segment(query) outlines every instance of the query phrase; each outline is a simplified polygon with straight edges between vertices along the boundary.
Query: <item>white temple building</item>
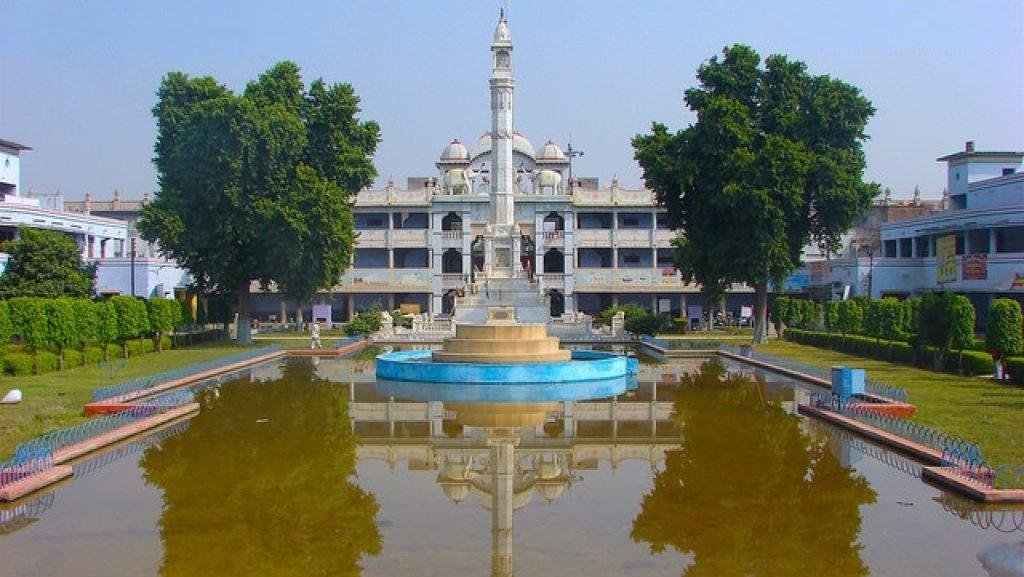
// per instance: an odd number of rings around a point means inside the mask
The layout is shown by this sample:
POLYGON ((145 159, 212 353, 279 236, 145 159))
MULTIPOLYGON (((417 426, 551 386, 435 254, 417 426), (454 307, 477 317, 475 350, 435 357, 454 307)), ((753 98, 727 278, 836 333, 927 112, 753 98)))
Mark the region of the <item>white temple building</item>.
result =
MULTIPOLYGON (((436 176, 409 178, 405 189, 389 180, 385 188, 360 190, 353 206, 358 236, 353 264, 336 288, 319 299, 333 304, 333 321, 340 322, 376 302, 389 310, 397 308, 439 316, 454 312, 461 317, 476 295, 500 296, 504 304, 518 305, 515 295, 535 294, 543 297, 545 318, 576 311, 593 313, 631 301, 656 312, 682 316, 699 304, 698 286, 683 283, 673 265, 671 239, 675 236, 650 190, 621 188, 614 177, 609 187, 599 187, 597 179, 572 176, 571 157, 550 139, 538 148, 515 129, 515 77, 513 71, 513 44, 508 23, 502 12, 491 44, 492 68, 489 81, 491 112, 490 128, 468 146, 456 138, 444 147, 436 163, 436 176)), ((254 315, 265 320, 292 316, 274 294, 256 294, 253 305, 254 315)), ((730 310, 753 302, 747 287, 735 287, 727 301, 730 310)))

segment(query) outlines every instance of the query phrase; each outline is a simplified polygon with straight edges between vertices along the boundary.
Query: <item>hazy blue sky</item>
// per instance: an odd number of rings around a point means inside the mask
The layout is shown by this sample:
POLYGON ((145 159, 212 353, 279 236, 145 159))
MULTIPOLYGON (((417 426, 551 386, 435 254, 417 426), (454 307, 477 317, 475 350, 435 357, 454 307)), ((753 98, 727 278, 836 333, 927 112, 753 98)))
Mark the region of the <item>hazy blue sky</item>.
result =
MULTIPOLYGON (((470 143, 489 127, 490 43, 500 2, 327 1, 315 2, 176 0, 172 2, 5 0, 0 5, 0 136, 35 147, 23 157, 23 186, 45 191, 59 189, 69 198, 108 196, 115 187, 131 198, 157 186, 150 158, 156 130, 150 111, 161 76, 172 70, 214 77, 236 90, 280 59, 292 59, 302 67, 307 81, 321 76, 330 82, 352 82, 363 101, 364 117, 380 121, 383 139, 375 159, 381 178, 431 175, 441 148, 455 136, 470 143)), ((868 177, 906 196, 918 183, 926 196, 938 196, 945 182, 944 168, 933 160, 975 139, 980 150, 1024 150, 1024 6, 1023 1, 827 1, 783 2, 671 1, 644 2, 512 0, 508 5, 517 80, 516 126, 538 147, 551 137, 564 146, 569 136, 587 154, 577 162, 575 173, 608 179, 615 173, 625 187, 641 183, 628 140, 656 119, 678 129, 694 119, 682 104, 682 90, 693 85, 696 67, 729 43, 747 43, 763 55, 779 52, 807 62, 812 73, 827 73, 859 86, 879 111, 868 126, 868 177)))

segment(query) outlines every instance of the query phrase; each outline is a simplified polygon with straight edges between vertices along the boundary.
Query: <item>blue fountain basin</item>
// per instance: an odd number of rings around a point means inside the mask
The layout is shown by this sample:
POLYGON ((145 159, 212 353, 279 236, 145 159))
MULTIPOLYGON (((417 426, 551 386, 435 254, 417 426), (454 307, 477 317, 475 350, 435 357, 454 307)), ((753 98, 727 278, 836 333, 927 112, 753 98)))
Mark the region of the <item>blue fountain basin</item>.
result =
POLYGON ((564 362, 488 364, 432 362, 430 350, 415 350, 385 353, 377 356, 376 373, 378 379, 439 383, 522 385, 555 384, 620 378, 637 374, 637 360, 613 353, 601 351, 572 351, 572 360, 564 362))

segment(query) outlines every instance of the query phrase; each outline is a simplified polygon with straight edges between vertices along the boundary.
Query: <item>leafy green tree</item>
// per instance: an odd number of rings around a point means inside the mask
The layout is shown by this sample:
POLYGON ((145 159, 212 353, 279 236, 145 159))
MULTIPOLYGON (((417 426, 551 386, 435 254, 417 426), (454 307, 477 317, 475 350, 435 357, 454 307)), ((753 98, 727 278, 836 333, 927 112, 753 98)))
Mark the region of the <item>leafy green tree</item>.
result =
POLYGON ((838 329, 838 319, 839 303, 835 301, 825 301, 824 308, 824 320, 826 328, 830 333, 838 329))
POLYGON ((90 297, 94 294, 95 266, 83 264, 79 248, 71 237, 60 232, 24 227, 19 228, 17 239, 0 244, 0 250, 11 255, 0 279, 0 297, 7 298, 22 296, 53 297, 64 296, 90 297))
POLYGON ((158 352, 162 351, 162 337, 172 332, 182 321, 182 310, 179 301, 172 299, 154 298, 147 301, 148 314, 150 329, 155 333, 156 343, 156 349, 158 352))
POLYGON ((837 328, 843 335, 850 334, 856 334, 862 330, 863 322, 863 311, 856 301, 852 300, 847 300, 838 303, 837 322, 837 328))
POLYGON ((668 211, 669 224, 686 237, 676 252, 676 266, 688 280, 719 285, 742 281, 755 288, 755 343, 764 341, 768 281, 778 285, 798 267, 803 247, 812 240, 831 253, 840 249, 840 237, 878 194, 878 185, 863 182, 865 126, 875 109, 857 88, 830 77, 808 75, 805 64, 779 55, 769 56, 761 67, 761 57, 748 46, 732 45, 697 69, 699 87, 686 90, 686 105, 698 115, 696 123, 671 135, 664 124, 653 123, 652 132, 633 138, 635 157, 643 169, 645 181, 668 211))
POLYGON ((870 301, 869 307, 872 313, 873 332, 868 332, 877 339, 886 339, 889 343, 887 347, 888 357, 891 361, 892 349, 892 342, 901 336, 904 323, 903 318, 903 304, 897 299, 890 297, 870 301))
POLYGON ((48 341, 57 349, 58 361, 58 370, 64 370, 64 349, 71 347, 77 347, 80 343, 80 336, 77 325, 77 320, 75 312, 74 300, 69 298, 46 299, 45 306, 48 323, 48 341))
POLYGON ((1024 321, 1022 315, 1020 303, 1012 299, 1001 298, 992 300, 990 307, 986 332, 986 342, 988 347, 999 361, 1001 366, 1001 375, 1004 379, 1006 375, 1006 361, 1008 357, 1020 354, 1024 347, 1024 321))
POLYGON ((377 175, 370 159, 380 139, 377 123, 358 121, 359 100, 349 84, 328 85, 317 79, 306 92, 296 64, 282 61, 247 85, 244 93, 238 96, 211 78, 190 78, 182 73, 169 73, 163 80, 153 112, 157 119, 158 133, 155 162, 161 187, 154 200, 145 207, 138 227, 146 239, 158 241, 163 251, 190 271, 200 292, 233 296, 238 314, 238 341, 251 341, 249 303, 251 282, 276 283, 288 299, 306 299, 318 289, 332 287, 349 264, 354 236, 349 198, 377 175))
POLYGON ((95 307, 97 319, 97 339, 101 344, 103 349, 104 361, 110 361, 109 354, 108 345, 117 342, 120 338, 120 334, 117 310, 110 300, 95 303, 95 307))
POLYGON ((958 350, 958 365, 960 373, 964 374, 963 359, 963 350, 972 348, 974 342, 976 311, 968 298, 961 295, 949 295, 950 317, 950 346, 958 350))
POLYGON ((128 358, 129 354, 127 344, 129 340, 142 337, 150 331, 149 319, 145 303, 142 299, 130 296, 114 296, 109 300, 116 312, 118 340, 122 343, 123 358, 128 358))
POLYGON ((923 345, 929 345, 935 347, 935 354, 933 360, 933 368, 940 371, 946 367, 948 355, 952 343, 950 298, 951 294, 947 292, 941 295, 930 293, 923 295, 918 311, 919 343, 923 345))
POLYGON ((195 576, 203 574, 302 577, 317 575, 356 577, 362 574, 361 560, 380 553, 382 544, 376 520, 380 507, 373 494, 361 487, 356 478, 356 438, 348 422, 348 393, 316 375, 311 363, 287 363, 281 380, 265 383, 255 389, 242 382, 227 383, 215 394, 207 390, 200 399, 205 409, 196 415, 184 432, 146 450, 140 462, 146 481, 160 491, 163 499, 158 526, 163 547, 161 577, 195 576))
POLYGON ((0 345, 9 343, 10 341, 16 333, 15 328, 12 322, 10 314, 10 308, 7 301, 0 301, 0 345))
POLYGON ((650 313, 645 308, 635 303, 630 302, 616 307, 610 307, 601 312, 599 319, 600 323, 607 326, 611 324, 612 319, 619 311, 623 312, 624 318, 624 322, 628 322, 632 318, 639 318, 650 313))
POLYGON ((664 469, 656 473, 651 491, 641 499, 640 510, 632 522, 631 539, 648 544, 653 554, 673 548, 687 557, 686 577, 768 577, 798 575, 828 575, 834 577, 861 577, 868 574, 859 542, 862 521, 860 507, 876 502, 876 495, 864 478, 837 457, 842 451, 833 438, 803 427, 772 400, 763 380, 727 373, 719 360, 704 363, 699 373, 685 376, 675 392, 673 419, 686 429, 678 449, 666 452, 664 469), (818 527, 814 547, 807 547, 799 537, 810 527, 818 527))
POLYGON ((920 297, 909 297, 903 301, 903 331, 907 333, 918 333, 918 309, 921 301, 920 297))
POLYGON ((72 305, 75 317, 75 325, 78 332, 79 342, 82 348, 82 365, 84 366, 87 362, 87 357, 85 349, 87 344, 100 341, 100 332, 101 328, 97 304, 88 299, 80 298, 72 299, 72 305))
POLYGON ((39 374, 39 352, 45 347, 49 340, 49 326, 47 315, 45 299, 34 297, 16 297, 9 300, 11 320, 15 330, 26 346, 34 354, 34 373, 39 374))
POLYGON ((790 306, 791 298, 784 296, 777 296, 772 304, 772 309, 770 312, 772 321, 774 325, 779 338, 783 338, 785 327, 790 323, 790 306))

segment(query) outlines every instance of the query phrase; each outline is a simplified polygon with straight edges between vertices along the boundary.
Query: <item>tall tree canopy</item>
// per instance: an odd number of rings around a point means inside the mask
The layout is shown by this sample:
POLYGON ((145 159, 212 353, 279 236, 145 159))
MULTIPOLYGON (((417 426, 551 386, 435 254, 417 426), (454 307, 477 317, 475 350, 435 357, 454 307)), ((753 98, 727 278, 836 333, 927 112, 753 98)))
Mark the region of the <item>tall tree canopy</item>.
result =
POLYGON ((312 363, 285 363, 282 378, 253 387, 246 378, 200 394, 203 410, 192 419, 187 431, 146 450, 141 462, 146 481, 163 492, 163 507, 158 524, 163 547, 161 577, 206 575, 299 576, 323 575, 356 577, 361 574, 360 560, 380 553, 383 543, 375 520, 380 507, 374 496, 355 481, 357 439, 348 421, 348 392, 316 374, 312 363))
POLYGON ((669 225, 682 232, 675 252, 676 264, 684 276, 716 291, 731 283, 742 282, 756 288, 755 340, 764 340, 768 281, 780 282, 799 266, 802 249, 811 240, 830 252, 840 249, 840 237, 878 194, 878 184, 863 182, 865 126, 875 110, 857 88, 828 76, 811 76, 805 64, 777 54, 764 60, 750 47, 735 44, 699 67, 697 77, 700 85, 685 92, 685 103, 699 117, 696 123, 672 135, 664 124, 654 123, 651 132, 633 138, 634 151, 647 183, 668 210, 669 225))
POLYGON ((371 159, 379 140, 378 123, 358 120, 359 100, 350 84, 328 85, 318 79, 305 91, 298 66, 288 61, 277 64, 236 95, 211 77, 191 78, 177 71, 164 77, 153 112, 159 126, 154 158, 160 187, 153 202, 144 207, 139 229, 147 240, 159 242, 163 251, 190 271, 199 290, 234 295, 239 316, 238 340, 249 341, 249 283, 276 284, 286 298, 301 301, 312 297, 318 289, 332 287, 350 262, 355 233, 348 199, 377 175, 371 159))
POLYGON ((0 297, 7 298, 22 296, 51 297, 69 296, 74 297, 90 297, 94 295, 95 266, 83 264, 80 250, 71 237, 59 232, 20 226, 17 239, 3 243, 0 250, 11 255, 0 279, 0 297))
POLYGON ((798 575, 828 575, 832 577, 862 577, 869 572, 862 559, 858 538, 861 528, 860 506, 875 502, 876 495, 864 478, 836 457, 843 455, 842 441, 816 432, 785 412, 778 403, 765 399, 771 395, 763 380, 740 374, 729 374, 719 359, 704 363, 698 373, 684 376, 675 394, 673 418, 686 430, 679 449, 666 452, 664 470, 656 473, 652 490, 642 498, 639 512, 632 523, 631 538, 637 542, 646 542, 655 554, 670 548, 689 555, 692 560, 682 573, 688 577, 768 577, 798 575))

